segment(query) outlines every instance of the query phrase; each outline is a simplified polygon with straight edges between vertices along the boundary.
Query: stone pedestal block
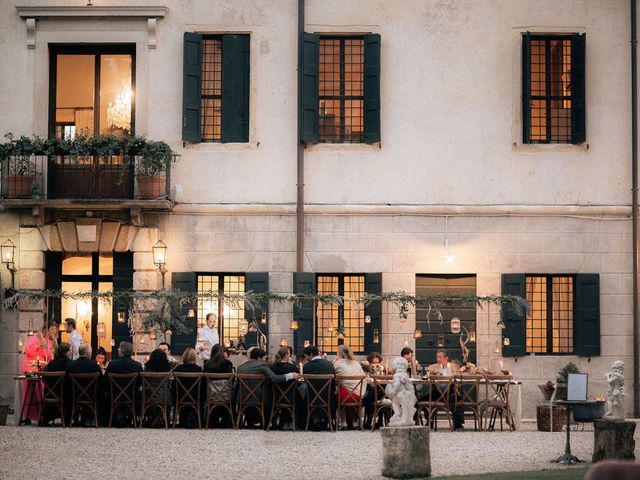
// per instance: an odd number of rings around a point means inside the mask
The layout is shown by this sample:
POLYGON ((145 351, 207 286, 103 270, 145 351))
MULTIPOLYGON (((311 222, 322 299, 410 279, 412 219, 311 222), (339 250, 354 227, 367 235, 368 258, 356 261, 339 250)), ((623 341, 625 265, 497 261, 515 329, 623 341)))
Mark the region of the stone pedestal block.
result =
POLYGON ((383 469, 382 474, 387 477, 402 479, 419 478, 429 477, 431 473, 430 456, 429 431, 427 426, 410 426, 406 427, 381 427, 381 433, 383 453, 383 469))
POLYGON ((635 422, 625 421, 603 420, 594 420, 594 445, 592 461, 594 463, 606 459, 612 459, 635 460, 635 445, 634 434, 636 426, 635 422))

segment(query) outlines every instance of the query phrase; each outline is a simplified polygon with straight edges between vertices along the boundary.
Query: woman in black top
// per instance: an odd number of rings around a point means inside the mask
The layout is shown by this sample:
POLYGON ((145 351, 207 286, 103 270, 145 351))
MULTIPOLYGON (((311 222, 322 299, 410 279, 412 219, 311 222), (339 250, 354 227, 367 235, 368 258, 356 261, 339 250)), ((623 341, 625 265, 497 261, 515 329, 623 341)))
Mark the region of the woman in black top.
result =
MULTIPOLYGON (((288 373, 299 373, 298 367, 291 360, 291 351, 286 347, 281 347, 276 354, 274 363, 270 367, 273 372, 278 375, 284 375, 288 373)), ((279 418, 274 418, 272 428, 285 429, 290 428, 292 420, 289 412, 285 410, 281 410, 278 416, 279 418)), ((296 399, 296 392, 297 388, 294 387, 294 389, 290 390, 287 396, 290 402, 297 402, 298 423, 300 424, 300 417, 299 413, 304 409, 300 398, 296 399)), ((289 383, 280 386, 284 389, 290 384, 289 383)), ((290 381, 295 382, 295 380, 290 381)))
MULTIPOLYGON (((44 370, 48 372, 66 372, 68 363, 71 362, 71 357, 72 353, 70 344, 66 343, 60 343, 57 348, 54 359, 45 366, 44 370)), ((67 426, 69 425, 71 406, 72 405, 71 386, 67 377, 63 381, 63 392, 65 421, 67 426)), ((59 410, 52 405, 45 405, 44 414, 44 425, 55 419, 60 417, 59 410)), ((45 379, 49 382, 52 387, 56 380, 45 379)))
POLYGON ((67 365, 70 360, 71 356, 71 348, 70 344, 66 343, 60 343, 57 348, 55 358, 48 363, 44 369, 45 371, 52 372, 67 371, 67 365))
POLYGON ((204 373, 232 373, 234 370, 233 364, 226 358, 224 348, 221 344, 217 344, 212 347, 211 352, 210 359, 205 363, 204 368, 204 373))
POLYGON ((171 368, 168 358, 165 352, 160 349, 156 349, 150 354, 149 358, 144 366, 145 371, 154 372, 169 372, 171 368))

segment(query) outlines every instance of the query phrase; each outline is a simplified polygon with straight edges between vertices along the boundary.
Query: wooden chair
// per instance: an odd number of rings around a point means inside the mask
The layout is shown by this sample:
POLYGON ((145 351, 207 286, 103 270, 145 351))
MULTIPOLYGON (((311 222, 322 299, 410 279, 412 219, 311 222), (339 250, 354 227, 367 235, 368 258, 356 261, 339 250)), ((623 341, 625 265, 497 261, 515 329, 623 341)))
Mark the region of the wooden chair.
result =
POLYGON ((296 430, 296 405, 295 398, 296 388, 299 383, 294 379, 284 383, 272 383, 272 387, 273 401, 271 413, 267 427, 269 431, 274 418, 277 418, 277 414, 283 412, 287 412, 291 415, 293 432, 296 430))
POLYGON ((383 376, 373 376, 373 390, 374 394, 373 413, 371 419, 371 431, 375 430, 378 417, 382 412, 382 425, 388 425, 390 416, 393 412, 391 400, 386 397, 385 386, 393 383, 393 376, 389 375, 383 376))
POLYGON ((515 430, 515 425, 509 402, 509 398, 510 386, 512 378, 510 375, 484 375, 485 391, 486 401, 483 419, 485 430, 494 430, 496 421, 499 415, 501 431, 503 431, 503 417, 504 417, 511 431, 515 430), (486 423, 488 416, 489 424, 486 423))
POLYGON ((168 372, 141 372, 140 375, 142 382, 142 397, 139 427, 143 426, 145 415, 149 410, 153 411, 155 409, 159 410, 162 414, 164 428, 168 429, 168 413, 170 409, 170 405, 169 382, 172 375, 168 372))
POLYGON ((43 393, 40 405, 40 422, 43 424, 45 420, 44 415, 44 411, 47 405, 55 406, 58 409, 63 427, 65 427, 64 402, 64 395, 65 375, 65 371, 57 372, 51 372, 43 371, 38 374, 42 377, 43 393))
POLYGON ((248 409, 252 408, 258 411, 260 415, 262 427, 266 428, 265 408, 263 396, 267 378, 261 374, 237 374, 238 384, 238 410, 237 415, 236 428, 241 428, 243 417, 248 409))
POLYGON ((454 430, 451 407, 453 403, 451 400, 451 395, 454 394, 454 377, 450 376, 434 376, 429 379, 430 386, 429 391, 429 425, 433 427, 437 432, 437 416, 440 411, 443 411, 449 423, 450 431, 454 430))
POLYGON ((346 398, 341 400, 339 392, 338 395, 338 412, 340 412, 344 409, 354 409, 357 413, 358 423, 360 431, 363 431, 364 422, 362 414, 362 391, 364 390, 363 385, 366 380, 366 376, 335 376, 338 389, 343 388, 346 392, 346 398))
POLYGON ((94 416, 96 429, 99 427, 98 406, 98 380, 102 374, 98 372, 92 373, 69 373, 68 376, 70 378, 72 387, 72 400, 71 423, 76 414, 81 408, 85 407, 91 410, 94 416))
POLYGON ((136 410, 136 393, 138 381, 138 372, 131 373, 109 373, 108 376, 110 388, 110 395, 111 403, 109 421, 109 427, 112 428, 114 414, 118 407, 126 408, 131 414, 134 429, 137 425, 136 410))
POLYGON ((173 421, 173 428, 175 428, 181 411, 185 408, 190 408, 195 410, 198 423, 198 428, 201 429, 202 425, 202 421, 200 397, 201 386, 203 374, 194 372, 174 372, 175 402, 173 421))
POLYGON ((479 426, 482 431, 482 417, 480 413, 480 384, 482 377, 479 375, 463 375, 456 377, 455 390, 455 403, 456 409, 461 409, 464 414, 465 411, 473 413, 474 423, 474 428, 477 432, 479 426))
POLYGON ((327 415, 330 431, 333 431, 333 423, 336 416, 332 412, 332 398, 335 376, 331 375, 305 374, 303 377, 307 387, 308 394, 307 417, 305 430, 308 432, 311 415, 315 410, 319 410, 327 415))
POLYGON ((207 409, 206 422, 206 429, 208 429, 212 412, 216 408, 224 408, 229 414, 230 422, 235 428, 236 424, 233 409, 233 395, 236 377, 234 373, 225 373, 221 374, 215 373, 203 373, 206 380, 207 390, 206 411, 207 409))
POLYGON ((417 401, 416 404, 416 408, 415 421, 416 425, 423 425, 423 415, 428 426, 429 422, 430 402, 430 391, 432 387, 432 382, 428 379, 421 379, 413 382, 417 401))

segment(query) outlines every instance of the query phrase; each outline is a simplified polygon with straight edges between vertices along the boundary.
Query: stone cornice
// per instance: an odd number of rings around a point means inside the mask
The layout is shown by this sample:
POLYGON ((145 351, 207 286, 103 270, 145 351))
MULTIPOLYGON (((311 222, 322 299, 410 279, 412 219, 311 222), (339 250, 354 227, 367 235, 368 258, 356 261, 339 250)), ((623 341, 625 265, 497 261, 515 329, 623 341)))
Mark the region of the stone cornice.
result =
POLYGON ((163 6, 16 6, 17 13, 22 18, 98 18, 163 18, 167 12, 167 7, 163 6))

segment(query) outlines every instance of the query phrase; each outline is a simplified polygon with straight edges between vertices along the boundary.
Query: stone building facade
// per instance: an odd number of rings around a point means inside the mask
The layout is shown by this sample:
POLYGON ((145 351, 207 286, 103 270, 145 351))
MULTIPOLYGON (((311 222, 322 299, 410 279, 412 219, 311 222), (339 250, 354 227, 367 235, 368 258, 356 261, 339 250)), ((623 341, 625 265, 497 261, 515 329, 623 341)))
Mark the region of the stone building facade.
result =
MULTIPOLYGON (((532 417, 541 398, 536 385, 554 379, 557 370, 570 361, 589 374, 591 395, 604 393, 603 375, 614 359, 632 366, 631 143, 630 119, 629 13, 625 2, 490 0, 456 1, 306 0, 304 30, 333 41, 379 34, 379 138, 372 142, 343 140, 363 129, 362 119, 335 126, 343 141, 308 142, 305 151, 304 272, 314 273, 317 287, 324 276, 381 274, 381 291, 436 292, 472 292, 479 295, 502 294, 505 273, 540 279, 555 292, 545 291, 543 319, 527 330, 522 322, 522 349, 506 357, 504 334, 497 324, 502 314, 497 306, 462 312, 445 311, 442 325, 432 318, 428 330, 423 312, 411 310, 405 321, 391 305, 383 305, 378 327, 382 356, 397 355, 404 345, 417 347, 419 359, 430 363, 440 341, 457 353, 457 339, 446 330, 451 316, 457 315, 478 334, 472 355, 478 364, 496 369, 500 362, 523 382, 524 417, 532 417), (523 38, 528 34, 535 41, 585 35, 584 141, 523 138, 525 118, 534 133, 536 112, 523 113, 523 38), (597 322, 599 351, 582 356, 577 350, 580 315, 576 288, 585 274, 597 274, 597 322), (569 335, 564 351, 532 352, 539 341, 549 350, 569 335), (561 299, 553 276, 571 285, 571 295, 561 299), (422 328, 423 338, 414 339, 415 328, 422 328)), ((15 287, 42 289, 47 283, 47 254, 132 253, 131 282, 135 290, 157 290, 163 286, 151 252, 158 239, 167 244, 167 289, 177 273, 240 275, 267 271, 269 291, 294 292, 296 267, 297 37, 298 4, 294 1, 165 0, 161 2, 103 0, 87 7, 60 1, 24 0, 1 3, 2 59, 13 68, 0 70, 0 132, 46 136, 51 131, 50 78, 51 45, 133 44, 135 134, 166 141, 182 158, 171 166, 169 200, 41 199, 0 199, 0 240, 11 239, 17 247, 15 287), (183 141, 184 33, 200 33, 213 41, 220 36, 249 36, 246 141, 183 141), (78 235, 77 225, 95 226, 95 235, 85 242, 78 235)), ((13 376, 19 369, 18 340, 47 317, 47 305, 42 304, 2 313, 0 344, 0 397, 13 397, 13 376)), ((290 304, 269 305, 269 349, 272 354, 283 337, 294 344, 290 323, 296 316, 290 304)), ((321 312, 315 310, 309 337, 318 339, 321 312)), ((363 311, 354 320, 354 335, 364 335, 363 311)), ((574 111, 566 102, 553 120, 561 131, 561 116, 574 111)), ((343 122, 360 113, 341 103, 343 122)), ((10 287, 10 274, 2 269, 2 288, 10 287)), ((320 58, 329 57, 321 43, 320 58)))

